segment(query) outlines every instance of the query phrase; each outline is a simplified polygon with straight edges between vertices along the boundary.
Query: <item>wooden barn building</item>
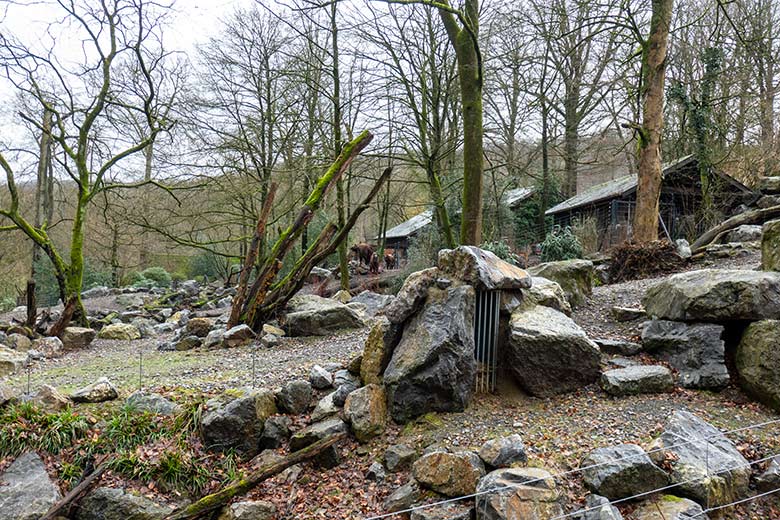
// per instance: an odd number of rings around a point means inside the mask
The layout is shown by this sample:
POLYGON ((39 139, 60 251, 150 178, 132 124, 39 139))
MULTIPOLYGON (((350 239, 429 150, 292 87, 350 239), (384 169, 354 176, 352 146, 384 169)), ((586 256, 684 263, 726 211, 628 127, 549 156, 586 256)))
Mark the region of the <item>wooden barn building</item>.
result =
MULTIPOLYGON (((575 221, 594 220, 598 231, 599 249, 604 250, 630 239, 636 203, 637 176, 627 175, 593 186, 547 210, 546 214, 554 219, 554 224, 561 227, 570 225, 575 221)), ((660 203, 660 224, 659 235, 672 239, 693 237, 703 232, 705 227, 697 217, 702 201, 701 186, 698 160, 692 156, 687 156, 664 166, 660 203)), ((715 209, 727 216, 733 214, 741 204, 749 203, 755 196, 753 191, 725 173, 715 171, 716 186, 713 192, 715 209)))

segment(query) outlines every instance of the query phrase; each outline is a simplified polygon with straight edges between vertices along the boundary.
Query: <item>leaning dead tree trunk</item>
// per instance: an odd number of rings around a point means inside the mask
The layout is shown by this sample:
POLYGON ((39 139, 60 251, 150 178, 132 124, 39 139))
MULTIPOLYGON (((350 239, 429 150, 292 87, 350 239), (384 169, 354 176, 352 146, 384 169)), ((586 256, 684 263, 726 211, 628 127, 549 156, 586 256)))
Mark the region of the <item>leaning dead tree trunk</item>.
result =
POLYGON ((312 458, 320 454, 346 437, 346 433, 340 433, 316 442, 309 446, 293 453, 274 463, 262 467, 253 473, 233 484, 228 486, 213 494, 205 496, 182 510, 175 512, 168 516, 165 520, 184 520, 197 517, 216 510, 222 507, 234 497, 243 495, 267 479, 296 464, 312 458))
MULTIPOLYGON (((264 261, 260 264, 255 280, 249 288, 248 275, 240 281, 238 290, 233 302, 234 312, 238 316, 234 319, 231 315, 231 324, 244 323, 258 331, 275 311, 285 305, 295 292, 288 289, 301 286, 313 267, 336 248, 345 238, 364 209, 363 204, 351 215, 349 220, 340 228, 333 224, 327 225, 298 261, 293 266, 289 274, 277 282, 283 260, 311 221, 315 213, 320 207, 325 196, 358 154, 369 144, 373 137, 368 131, 364 131, 355 139, 344 146, 340 155, 317 182, 293 223, 284 231, 273 245, 264 261)), ((366 204, 371 201, 390 174, 387 170, 377 181, 366 204)), ((255 237, 259 240, 258 231, 265 232, 259 221, 255 237)))
POLYGON ((774 218, 780 217, 780 206, 773 206, 768 208, 750 211, 735 216, 710 229, 699 237, 691 246, 692 252, 697 253, 729 231, 742 225, 761 224, 774 218))

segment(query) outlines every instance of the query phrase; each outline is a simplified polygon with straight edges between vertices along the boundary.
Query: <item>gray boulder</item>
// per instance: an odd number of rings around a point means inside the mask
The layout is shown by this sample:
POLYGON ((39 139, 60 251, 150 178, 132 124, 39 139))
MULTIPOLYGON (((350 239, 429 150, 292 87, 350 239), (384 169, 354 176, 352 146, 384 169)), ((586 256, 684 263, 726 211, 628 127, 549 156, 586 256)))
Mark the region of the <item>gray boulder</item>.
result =
POLYGON ((28 452, 18 457, 0 476, 0 520, 38 520, 62 497, 57 486, 52 482, 40 457, 35 452, 28 452))
POLYGON ((422 494, 419 486, 416 481, 412 480, 399 487, 388 496, 383 503, 383 509, 388 512, 395 512, 408 509, 415 505, 421 499, 422 494))
POLYGON ((392 418, 400 423, 432 411, 462 411, 469 402, 473 391, 476 363, 474 356, 474 337, 473 320, 475 305, 475 291, 469 285, 442 290, 435 287, 429 289, 425 305, 405 326, 400 342, 395 349, 384 373, 384 381, 388 397, 388 405, 392 418))
POLYGON ((642 345, 637 343, 624 340, 617 340, 600 338, 592 340, 598 345, 602 352, 609 354, 615 354, 623 356, 634 356, 642 351, 642 345))
POLYGON ((384 455, 385 466, 390 472, 402 471, 409 468, 416 459, 417 457, 417 451, 411 446, 403 444, 389 446, 384 455))
POLYGON ((364 327, 364 323, 356 311, 346 305, 335 300, 314 295, 301 295, 293 298, 288 304, 288 311, 286 317, 286 324, 289 335, 294 336, 324 336, 343 329, 351 329, 364 327))
POLYGON ((460 504, 442 504, 415 510, 411 515, 410 520, 472 520, 474 511, 472 507, 460 504))
POLYGON ((461 246, 454 249, 443 249, 438 252, 438 267, 441 274, 464 282, 479 290, 510 290, 523 289, 531 287, 531 278, 526 271, 503 260, 490 251, 484 250, 474 246, 461 246))
POLYGON ((532 307, 536 305, 540 305, 553 308, 571 317, 572 309, 566 294, 558 283, 543 277, 533 275, 531 287, 522 291, 523 299, 523 305, 527 307, 532 307))
POLYGON ((673 484, 679 484, 680 493, 712 506, 722 505, 744 497, 747 493, 751 470, 749 462, 743 457, 730 440, 717 429, 689 412, 678 411, 673 414, 665 431, 652 445, 652 458, 657 463, 667 460, 671 467, 671 480, 673 484), (691 440, 695 442, 683 442, 691 440))
POLYGON ((220 328, 218 329, 211 330, 203 341, 203 348, 213 348, 221 346, 223 342, 224 338, 226 332, 225 329, 220 328))
POLYGON ((762 258, 761 268, 766 271, 780 271, 780 219, 767 222, 763 225, 761 246, 762 258))
POLYGON ((700 321, 711 322, 715 321, 776 319, 780 317, 780 273, 758 271, 738 270, 706 269, 675 274, 654 285, 647 290, 642 300, 648 314, 661 319, 681 321, 700 321))
POLYGON ((300 414, 306 411, 311 403, 313 393, 311 384, 307 381, 301 380, 294 380, 284 385, 280 391, 276 395, 277 404, 282 411, 292 414, 300 414))
POLYGON ((7 346, 13 349, 21 352, 25 352, 33 348, 33 343, 26 335, 18 333, 11 333, 7 335, 5 342, 7 346))
POLYGON ((727 243, 744 242, 753 242, 760 241, 762 237, 762 225, 741 225, 727 233, 723 241, 727 243))
POLYGON ((73 402, 80 403, 98 403, 116 399, 118 396, 118 391, 110 381, 105 377, 101 377, 95 382, 72 393, 70 397, 73 402))
POLYGON ((646 317, 647 314, 645 309, 640 307, 632 307, 612 306, 611 311, 612 317, 618 322, 628 322, 637 320, 646 317))
POLYGON ((603 390, 612 396, 620 396, 671 392, 674 388, 674 383, 671 371, 663 366, 639 365, 607 371, 602 374, 600 383, 603 390))
POLYGON ((182 338, 175 342, 174 347, 175 351, 188 351, 200 347, 203 343, 203 339, 195 335, 189 335, 182 338))
POLYGON ((586 495, 585 506, 577 515, 573 516, 573 520, 624 520, 622 515, 616 507, 612 506, 610 502, 607 498, 594 494, 586 495))
POLYGON ((356 438, 361 442, 365 442, 383 433, 386 427, 387 419, 386 395, 384 389, 380 385, 369 384, 350 393, 345 402, 344 409, 344 417, 349 423, 356 438))
POLYGON ((309 380, 313 388, 321 390, 323 389, 330 388, 333 384, 333 375, 322 367, 318 365, 314 365, 310 370, 309 375, 309 380))
POLYGON ((462 452, 452 453, 441 451, 436 451, 424 455, 415 462, 412 467, 412 473, 416 481, 422 486, 448 497, 462 496, 474 493, 479 481, 485 474, 485 468, 479 456, 472 452, 462 452))
POLYGON ((99 487, 87 495, 81 501, 76 516, 76 520, 161 520, 171 513, 171 508, 161 506, 142 496, 130 493, 122 489, 103 487, 99 487))
POLYGON ((435 283, 439 273, 437 267, 433 267, 412 273, 407 277, 395 298, 385 309, 385 315, 392 324, 399 324, 403 323, 410 317, 417 312, 426 299, 430 287, 435 283))
POLYGON ((351 298, 350 303, 359 303, 365 305, 365 314, 370 317, 373 317, 384 312, 385 308, 394 300, 394 296, 390 295, 381 294, 368 290, 362 292, 351 298))
POLYGON ((588 488, 595 493, 613 500, 625 498, 660 488, 667 485, 669 480, 665 472, 654 464, 642 448, 633 444, 625 444, 616 446, 601 448, 594 450, 581 463, 583 481, 588 488))
POLYGON ((780 489, 780 456, 777 456, 771 459, 767 469, 756 478, 756 487, 759 492, 768 492, 774 490, 780 489))
POLYGON ((563 290, 571 307, 575 308, 584 304, 592 292, 592 283, 594 272, 594 265, 590 260, 569 260, 545 263, 529 268, 530 274, 546 278, 559 284, 563 290))
POLYGON ((273 503, 265 501, 242 501, 235 502, 224 508, 217 520, 272 520, 276 517, 277 509, 273 503))
POLYGON ((0 346, 0 377, 11 375, 23 369, 27 362, 28 356, 20 352, 1 345, 0 346))
POLYGON ((760 178, 759 187, 760 192, 766 194, 780 194, 780 176, 768 176, 760 178))
POLYGON ((730 379, 725 362, 725 344, 722 338, 724 326, 712 324, 691 324, 662 320, 645 321, 642 330, 642 340, 645 350, 657 358, 667 362, 679 372, 679 379, 682 386, 688 388, 718 389, 727 385, 730 379))
POLYGON ((241 455, 248 458, 256 455, 259 451, 259 442, 263 431, 265 420, 277 412, 274 396, 272 392, 265 390, 257 390, 246 394, 214 409, 207 412, 201 422, 200 433, 206 448, 215 451, 223 451, 233 448, 241 455))
POLYGON ((181 412, 182 407, 176 404, 159 394, 153 393, 145 393, 141 391, 136 391, 126 399, 126 404, 131 407, 139 411, 152 413, 160 415, 174 416, 181 412))
POLYGON ((546 470, 539 468, 512 468, 495 470, 481 479, 477 487, 476 507, 480 520, 514 520, 518 519, 543 520, 563 516, 562 497, 556 486, 553 476, 546 470))
POLYGON ((231 348, 246 345, 252 342, 256 336, 250 327, 245 324, 240 324, 229 329, 224 333, 222 345, 226 347, 231 348))
POLYGON ((59 337, 45 337, 37 339, 32 342, 32 348, 37 351, 42 353, 46 357, 53 357, 59 355, 63 348, 63 344, 59 337))
POLYGON ((535 396, 546 397, 571 391, 597 381, 600 375, 600 352, 598 346, 587 338, 586 334, 573 320, 562 313, 548 307, 538 306, 531 309, 517 311, 511 315, 506 353, 507 367, 517 381, 526 391, 535 396))
MULTIPOLYGON (((338 418, 333 418, 321 422, 315 423, 303 429, 296 432, 291 436, 289 444, 290 451, 297 451, 311 445, 316 442, 335 435, 348 432, 348 428, 345 422, 338 418)), ((339 464, 341 459, 336 446, 331 446, 318 456, 315 460, 317 464, 325 468, 332 468, 339 464)))
POLYGON ((763 320, 750 324, 744 332, 737 349, 736 356, 736 367, 739 374, 739 383, 746 391, 768 405, 780 411, 780 349, 778 345, 780 341, 780 320, 763 320))
POLYGON ((260 449, 265 450, 272 449, 276 449, 282 446, 285 441, 290 437, 290 427, 292 423, 291 419, 287 416, 283 415, 276 415, 265 419, 263 432, 260 439, 260 449))
POLYGON ((643 504, 633 512, 632 518, 636 520, 707 520, 710 518, 703 511, 702 507, 695 502, 685 499, 670 495, 664 495, 659 498, 643 504))
MULTIPOLYGON (((313 422, 317 422, 332 416, 337 415, 340 411, 343 405, 337 405, 334 399, 336 392, 334 391, 321 398, 315 407, 311 415, 311 419, 313 422)), ((346 403, 346 397, 344 401, 346 403)))
POLYGON ((479 451, 479 455, 487 466, 491 468, 499 468, 508 467, 516 463, 525 464, 528 459, 522 439, 517 433, 509 436, 490 440, 483 444, 479 451))

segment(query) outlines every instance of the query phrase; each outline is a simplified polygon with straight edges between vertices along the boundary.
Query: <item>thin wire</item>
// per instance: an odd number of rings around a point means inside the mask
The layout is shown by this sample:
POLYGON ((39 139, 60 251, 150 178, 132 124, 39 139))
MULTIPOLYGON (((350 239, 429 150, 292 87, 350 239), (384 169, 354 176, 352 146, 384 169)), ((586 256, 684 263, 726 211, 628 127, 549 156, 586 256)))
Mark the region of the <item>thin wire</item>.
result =
POLYGON ((489 493, 493 493, 528 485, 548 479, 567 476, 603 466, 646 456, 655 453, 665 451, 718 437, 749 430, 761 428, 775 424, 780 423, 780 419, 777 419, 721 432, 721 431, 705 437, 683 442, 678 444, 661 447, 626 457, 588 466, 578 468, 546 477, 529 480, 522 483, 508 485, 448 499, 428 504, 417 506, 394 512, 368 517, 364 520, 378 520, 417 511, 470 499, 489 493))
POLYGON ((693 518, 697 517, 707 513, 748 502, 779 492, 780 492, 780 488, 776 488, 776 489, 766 492, 744 499, 743 499, 719 506, 707 509, 690 517, 693 518))

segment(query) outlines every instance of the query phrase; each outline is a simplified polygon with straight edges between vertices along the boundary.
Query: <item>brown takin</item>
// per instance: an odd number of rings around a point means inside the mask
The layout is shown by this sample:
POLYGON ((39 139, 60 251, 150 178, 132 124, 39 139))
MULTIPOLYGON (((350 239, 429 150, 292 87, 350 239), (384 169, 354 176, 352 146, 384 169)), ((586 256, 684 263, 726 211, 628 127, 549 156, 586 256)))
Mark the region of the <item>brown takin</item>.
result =
POLYGON ((374 253, 374 248, 370 245, 366 243, 360 243, 353 245, 350 249, 354 258, 360 262, 361 264, 365 264, 370 266, 371 258, 374 253))
POLYGON ((384 258, 385 266, 386 270, 390 270, 395 268, 396 264, 396 260, 392 249, 384 249, 384 258))
POLYGON ((370 274, 379 274, 379 258, 375 251, 373 252, 370 258, 369 266, 369 270, 370 274))

